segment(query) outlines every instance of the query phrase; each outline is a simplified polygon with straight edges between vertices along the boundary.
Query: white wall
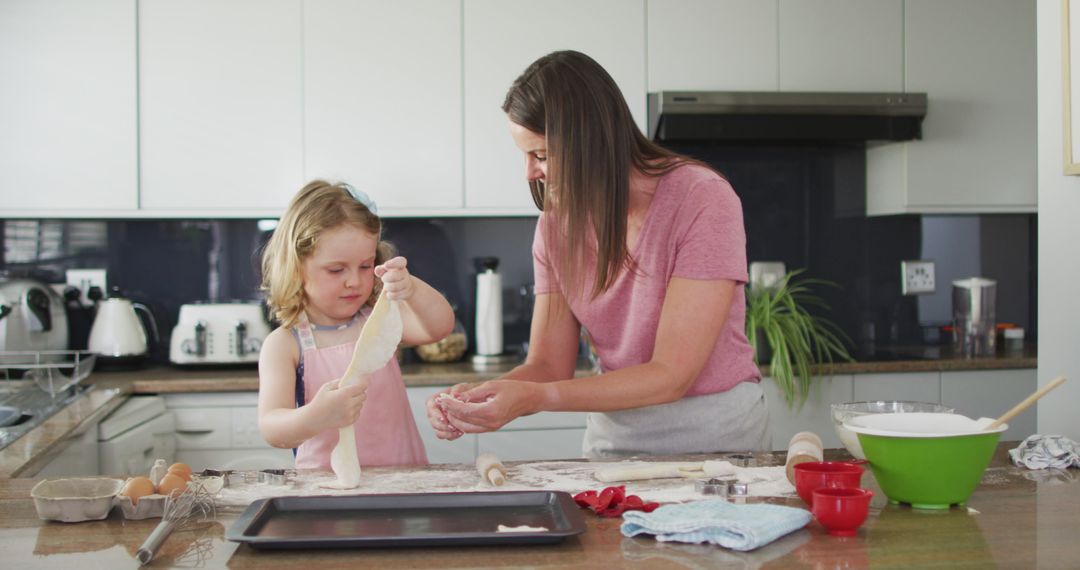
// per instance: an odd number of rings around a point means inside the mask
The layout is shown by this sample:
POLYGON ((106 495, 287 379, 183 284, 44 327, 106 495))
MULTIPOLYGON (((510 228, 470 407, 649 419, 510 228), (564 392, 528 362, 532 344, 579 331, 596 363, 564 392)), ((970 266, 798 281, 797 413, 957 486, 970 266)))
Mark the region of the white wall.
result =
POLYGON ((1080 398, 1080 336, 1078 329, 1080 318, 1080 257, 1077 253, 1077 245, 1080 241, 1080 177, 1063 175, 1061 0, 1037 0, 1038 168, 1039 253, 1038 298, 1038 374, 1040 386, 1061 373, 1070 379, 1051 396, 1043 399, 1038 404, 1038 428, 1040 433, 1065 435, 1080 442, 1080 414, 1077 409, 1080 398))

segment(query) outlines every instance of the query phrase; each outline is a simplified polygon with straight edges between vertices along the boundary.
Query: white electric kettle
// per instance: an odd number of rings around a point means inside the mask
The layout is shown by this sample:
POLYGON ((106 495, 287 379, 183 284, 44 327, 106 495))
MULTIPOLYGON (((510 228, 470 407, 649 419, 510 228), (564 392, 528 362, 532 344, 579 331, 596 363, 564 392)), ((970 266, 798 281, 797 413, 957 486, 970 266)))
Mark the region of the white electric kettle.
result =
POLYGON ((156 322, 150 310, 144 305, 119 297, 111 297, 97 302, 97 311, 89 334, 88 349, 98 354, 99 361, 122 363, 139 363, 149 354, 148 332, 135 311, 145 311, 155 342, 158 337, 156 322))

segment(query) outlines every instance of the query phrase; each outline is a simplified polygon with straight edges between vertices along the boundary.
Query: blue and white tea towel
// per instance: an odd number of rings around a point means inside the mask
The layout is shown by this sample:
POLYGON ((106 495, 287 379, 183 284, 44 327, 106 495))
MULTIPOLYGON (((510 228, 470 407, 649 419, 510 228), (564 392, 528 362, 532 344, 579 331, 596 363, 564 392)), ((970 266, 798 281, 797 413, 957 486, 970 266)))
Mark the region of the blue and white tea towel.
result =
POLYGON ((631 511, 624 514, 621 529, 624 536, 631 537, 641 534, 654 534, 657 541, 665 542, 710 543, 741 551, 753 550, 807 525, 812 519, 811 512, 802 509, 762 503, 754 504, 734 504, 722 499, 716 499, 682 504, 665 505, 650 513, 631 511))
POLYGON ((1015 465, 1035 469, 1080 467, 1080 446, 1075 441, 1060 435, 1043 435, 1035 434, 1022 441, 1018 447, 1009 451, 1010 458, 1015 465))

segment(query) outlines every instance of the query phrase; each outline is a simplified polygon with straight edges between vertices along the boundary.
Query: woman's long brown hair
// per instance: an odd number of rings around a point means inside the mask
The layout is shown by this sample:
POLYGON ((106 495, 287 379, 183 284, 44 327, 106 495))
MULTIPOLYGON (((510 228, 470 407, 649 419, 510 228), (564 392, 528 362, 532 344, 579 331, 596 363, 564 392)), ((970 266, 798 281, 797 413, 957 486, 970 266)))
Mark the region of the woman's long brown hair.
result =
POLYGON ((610 75, 592 58, 577 51, 557 51, 542 57, 529 66, 511 85, 502 107, 511 121, 546 138, 548 162, 546 181, 530 181, 530 188, 534 202, 547 217, 545 240, 559 279, 559 285, 568 297, 584 297, 586 286, 575 269, 590 261, 590 251, 595 249, 595 281, 588 292, 591 299, 610 288, 621 271, 636 269, 626 243, 631 170, 657 177, 686 162, 698 162, 663 148, 646 138, 635 123, 623 95, 610 75))

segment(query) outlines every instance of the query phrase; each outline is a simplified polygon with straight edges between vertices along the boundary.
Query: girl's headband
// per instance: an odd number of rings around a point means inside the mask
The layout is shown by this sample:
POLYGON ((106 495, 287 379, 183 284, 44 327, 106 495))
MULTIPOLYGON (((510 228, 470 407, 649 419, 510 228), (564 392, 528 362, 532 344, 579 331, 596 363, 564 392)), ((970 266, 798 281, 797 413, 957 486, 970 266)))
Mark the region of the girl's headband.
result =
POLYGON ((348 183, 342 182, 341 184, 348 192, 351 196, 370 210, 373 214, 377 215, 378 213, 375 203, 367 194, 357 189, 348 183))

